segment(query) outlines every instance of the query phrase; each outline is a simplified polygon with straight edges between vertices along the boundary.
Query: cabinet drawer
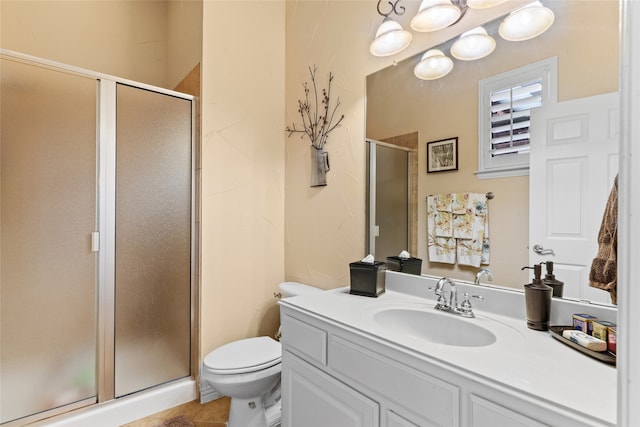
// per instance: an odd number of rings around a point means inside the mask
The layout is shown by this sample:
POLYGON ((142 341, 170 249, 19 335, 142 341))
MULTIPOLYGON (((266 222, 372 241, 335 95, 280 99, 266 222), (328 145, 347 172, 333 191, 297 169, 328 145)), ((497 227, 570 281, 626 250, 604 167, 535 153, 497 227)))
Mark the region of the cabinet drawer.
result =
POLYGON ((361 386, 366 388, 372 393, 364 392, 368 395, 374 393, 379 396, 383 396, 397 406, 404 409, 401 416, 420 426, 434 426, 451 427, 459 425, 459 387, 387 358, 349 341, 336 336, 331 336, 329 359, 329 366, 354 386, 361 386))
POLYGON ((521 427, 547 427, 546 425, 526 416, 473 394, 469 396, 469 402, 471 425, 473 427, 493 427, 498 426, 521 427))
POLYGON ((303 359, 317 362, 323 365, 327 365, 327 333, 323 330, 288 315, 284 315, 281 321, 282 327, 282 336, 281 340, 286 349, 295 353, 302 357, 303 359))

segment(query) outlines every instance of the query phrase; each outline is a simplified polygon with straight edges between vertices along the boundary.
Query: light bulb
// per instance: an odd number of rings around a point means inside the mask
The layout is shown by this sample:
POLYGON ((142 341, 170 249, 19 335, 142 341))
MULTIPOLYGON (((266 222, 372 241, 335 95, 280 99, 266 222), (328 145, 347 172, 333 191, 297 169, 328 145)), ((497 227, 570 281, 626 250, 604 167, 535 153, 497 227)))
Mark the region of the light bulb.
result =
POLYGON ((461 12, 460 8, 452 4, 450 0, 423 0, 416 15, 411 21, 411 28, 419 32, 429 32, 438 30, 449 26, 458 21, 461 16, 461 12))
POLYGON ((442 51, 438 49, 432 49, 424 53, 419 63, 414 67, 414 73, 419 79, 426 80, 433 80, 446 76, 453 68, 453 62, 451 59, 444 55, 442 51))
POLYGON ((538 36, 550 28, 554 21, 555 17, 552 10, 542 5, 539 0, 534 2, 514 11, 504 19, 499 28, 499 33, 502 38, 508 41, 524 41, 538 36))
POLYGON ((387 17, 383 21, 378 30, 375 37, 370 46, 370 52, 375 56, 389 56, 398 53, 408 47, 412 39, 411 33, 403 29, 401 25, 395 21, 387 17))
POLYGON ((473 29, 462 34, 451 47, 451 55, 457 59, 462 60, 476 60, 487 56, 492 53, 496 46, 495 40, 487 34, 486 30, 481 26, 473 29))

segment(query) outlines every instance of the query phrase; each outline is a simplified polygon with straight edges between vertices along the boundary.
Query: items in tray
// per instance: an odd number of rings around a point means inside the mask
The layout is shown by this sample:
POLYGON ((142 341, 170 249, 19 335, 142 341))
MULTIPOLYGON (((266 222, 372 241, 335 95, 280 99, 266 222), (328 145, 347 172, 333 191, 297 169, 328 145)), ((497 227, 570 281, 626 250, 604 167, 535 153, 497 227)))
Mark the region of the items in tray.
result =
POLYGON ((563 336, 566 331, 568 336, 570 332, 580 334, 584 334, 580 331, 573 329, 573 325, 568 325, 566 326, 550 326, 551 336, 566 345, 598 361, 612 365, 616 365, 616 356, 608 351, 593 351, 563 336))
POLYGON ((593 336, 604 341, 608 341, 608 328, 617 326, 614 323, 606 321, 601 320, 593 321, 593 327, 592 336, 593 336))
POLYGON ((604 341, 587 334, 581 331, 577 330, 572 330, 568 329, 564 330, 562 336, 567 339, 592 351, 602 352, 607 350, 607 343, 604 341))
POLYGON ((597 317, 587 314, 573 314, 573 323, 574 329, 582 331, 586 334, 591 335, 593 330, 593 321, 597 321, 597 317))
MULTIPOLYGON (((595 316, 588 314, 578 313, 573 315, 573 329, 579 331, 589 337, 604 343, 604 347, 601 343, 591 344, 591 340, 580 342, 576 339, 569 338, 569 332, 563 336, 568 339, 589 349, 594 351, 605 352, 608 350, 614 357, 616 353, 616 324, 608 321, 600 320, 595 316), (585 343, 590 344, 585 346, 585 343), (595 347, 599 348, 596 351, 595 347)), ((577 337, 579 335, 572 334, 577 337)))
POLYGON ((613 325, 615 326, 612 326, 608 327, 608 351, 614 355, 616 355, 616 350, 617 330, 617 326, 613 325))

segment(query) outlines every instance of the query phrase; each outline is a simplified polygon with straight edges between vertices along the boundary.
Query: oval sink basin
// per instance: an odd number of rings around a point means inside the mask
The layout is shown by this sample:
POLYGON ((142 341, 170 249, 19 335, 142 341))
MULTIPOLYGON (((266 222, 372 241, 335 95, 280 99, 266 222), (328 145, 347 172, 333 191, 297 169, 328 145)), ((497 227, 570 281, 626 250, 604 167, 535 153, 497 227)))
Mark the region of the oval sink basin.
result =
POLYGON ((473 323, 475 319, 465 319, 452 314, 433 311, 429 311, 407 308, 388 308, 377 312, 373 315, 373 319, 380 327, 391 331, 396 334, 402 334, 434 343, 452 346, 473 347, 480 347, 492 344, 496 341, 496 337, 490 330, 473 323))

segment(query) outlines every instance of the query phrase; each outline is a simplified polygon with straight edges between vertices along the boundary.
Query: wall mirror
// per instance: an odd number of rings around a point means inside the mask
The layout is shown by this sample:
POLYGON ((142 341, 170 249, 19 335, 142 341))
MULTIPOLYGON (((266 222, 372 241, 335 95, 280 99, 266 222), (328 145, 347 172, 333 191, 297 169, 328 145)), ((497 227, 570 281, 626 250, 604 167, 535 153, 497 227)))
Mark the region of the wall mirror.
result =
MULTIPOLYGON (((423 259, 423 273, 472 281, 479 268, 430 262, 427 252, 427 214, 426 197, 433 194, 460 192, 493 193, 495 197, 488 202, 491 254, 489 267, 493 272, 495 284, 518 289, 530 281, 529 273, 520 269, 536 259, 531 255, 534 243, 529 240, 533 222, 550 215, 596 237, 604 208, 617 168, 617 154, 606 155, 609 166, 601 181, 597 195, 587 190, 562 200, 568 205, 561 209, 549 202, 551 192, 547 191, 554 181, 542 184, 528 175, 482 179, 478 178, 478 90, 480 80, 550 58, 557 58, 557 103, 565 105, 598 96, 618 93, 620 12, 618 1, 578 1, 548 0, 543 3, 555 13, 555 21, 551 28, 536 38, 519 42, 504 41, 497 33, 497 28, 503 17, 487 21, 486 29, 497 43, 492 55, 473 61, 454 60, 454 69, 443 78, 428 81, 416 78, 413 71, 423 52, 435 46, 427 45, 419 54, 367 76, 366 140, 388 142, 396 138, 417 133, 417 147, 411 150, 416 166, 414 189, 409 185, 415 215, 409 207, 409 245, 416 240, 411 254, 423 259), (427 142, 458 137, 457 170, 427 174, 427 142), (594 223, 577 223, 572 217, 564 216, 564 208, 590 212, 598 220, 594 223)), ((561 272, 556 270, 557 278, 565 282, 565 297, 607 304, 611 302, 608 292, 588 287, 588 270, 572 267, 572 260, 561 272)), ((581 262, 589 266, 597 251, 597 243, 591 243, 581 262)), ((376 259, 384 260, 388 256, 397 255, 395 247, 390 253, 375 252, 376 259)), ((453 38, 439 46, 448 55, 453 38)), ((419 3, 406 2, 408 16, 419 3)), ((536 258, 561 263, 553 255, 536 258)), ((589 176, 588 168, 580 171, 583 176, 589 176)), ((615 118, 612 113, 607 116, 615 123, 615 118)), ((555 179, 564 181, 558 172, 555 179)), ((373 239, 367 230, 368 242, 373 239)), ((465 15, 456 26, 464 23, 465 15)))

